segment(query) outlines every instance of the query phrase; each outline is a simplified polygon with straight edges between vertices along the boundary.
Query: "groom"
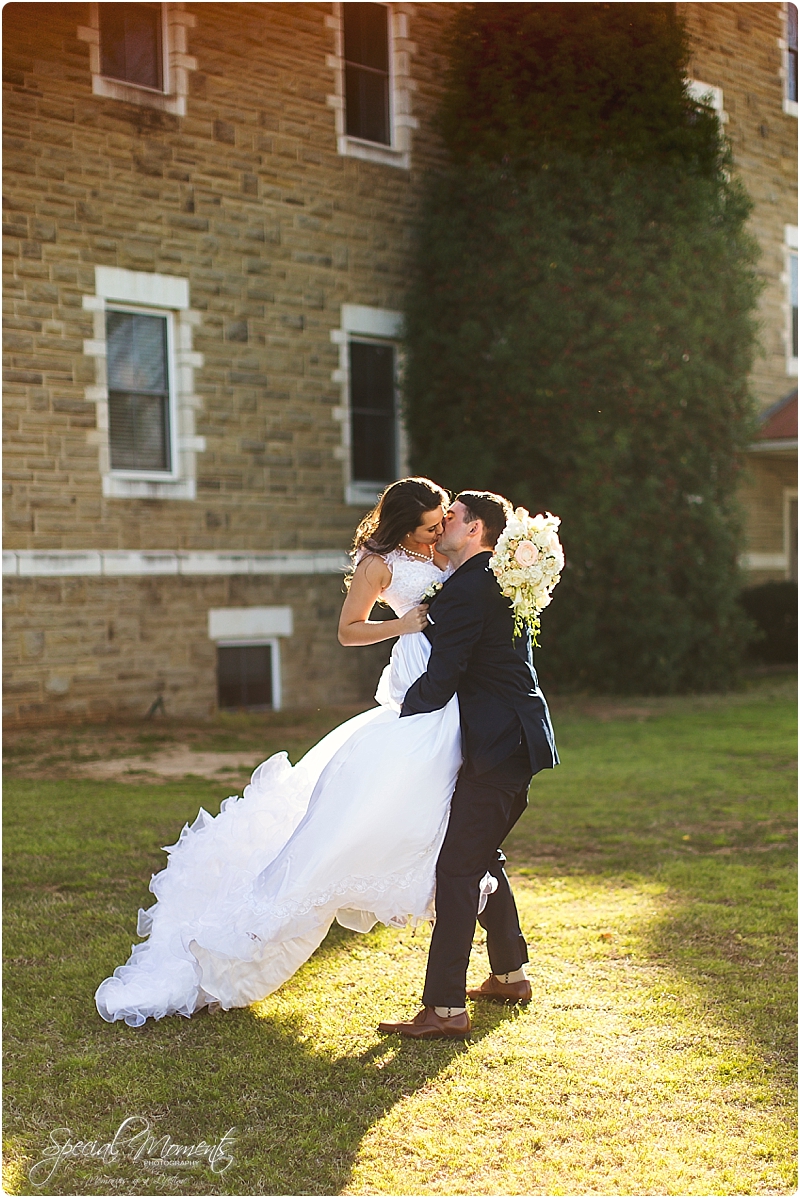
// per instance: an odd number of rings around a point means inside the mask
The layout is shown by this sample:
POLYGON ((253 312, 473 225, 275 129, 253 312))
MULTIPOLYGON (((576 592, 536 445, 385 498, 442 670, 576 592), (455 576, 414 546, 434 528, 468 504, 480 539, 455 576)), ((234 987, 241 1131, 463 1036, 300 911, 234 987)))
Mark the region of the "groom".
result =
POLYGON ((400 717, 439 710, 457 693, 460 705, 463 763, 452 799, 450 817, 436 869, 436 920, 430 947, 423 998, 424 1009, 410 1022, 382 1022, 378 1029, 417 1039, 464 1038, 471 1029, 465 998, 529 1002, 532 989, 523 969, 528 957, 500 846, 525 809, 531 775, 559 764, 549 713, 534 670, 528 636, 515 642, 511 609, 487 563, 512 507, 506 499, 489 492, 461 491, 447 512, 438 550, 448 557, 455 571, 432 602, 426 634, 432 645, 427 671, 407 690, 400 717), (492 973, 479 989, 466 992, 466 977, 476 918, 485 930, 492 973), (483 911, 478 914, 481 880, 488 871, 497 883, 483 911))

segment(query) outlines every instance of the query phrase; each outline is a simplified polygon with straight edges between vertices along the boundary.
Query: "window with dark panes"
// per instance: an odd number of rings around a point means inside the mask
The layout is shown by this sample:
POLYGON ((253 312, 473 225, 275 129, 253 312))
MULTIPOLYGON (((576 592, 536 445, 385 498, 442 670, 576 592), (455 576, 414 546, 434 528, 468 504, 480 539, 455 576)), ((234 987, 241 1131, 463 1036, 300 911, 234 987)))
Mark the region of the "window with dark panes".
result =
POLYGON ((109 406, 109 438, 112 469, 142 471, 171 472, 169 375, 167 316, 115 311, 106 312, 107 371, 109 406))
POLYGON ((344 34, 346 133, 351 136, 389 146, 391 140, 389 98, 389 46, 388 11, 385 5, 355 2, 342 3, 344 34))
POLYGON ((383 344, 373 344, 351 341, 349 347, 351 442, 351 473, 353 481, 388 482, 396 477, 397 453, 395 362, 394 346, 383 344))
POLYGON ((273 706, 273 682, 272 645, 254 645, 217 646, 218 706, 223 709, 250 708, 265 708, 273 706))
POLYGON ((98 4, 100 29, 101 73, 107 77, 156 90, 163 90, 162 4, 156 3, 118 3, 105 1, 98 4))
POLYGON ((788 61, 787 98, 791 101, 798 102, 798 8, 796 4, 790 2, 787 7, 788 61))

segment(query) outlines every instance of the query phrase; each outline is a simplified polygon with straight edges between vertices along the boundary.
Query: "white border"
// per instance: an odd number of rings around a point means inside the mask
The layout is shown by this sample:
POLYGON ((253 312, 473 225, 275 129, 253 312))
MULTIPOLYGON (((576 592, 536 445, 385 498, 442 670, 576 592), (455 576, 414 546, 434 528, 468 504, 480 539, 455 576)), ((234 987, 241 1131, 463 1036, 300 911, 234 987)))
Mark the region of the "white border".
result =
POLYGON ((418 47, 408 38, 408 22, 414 11, 414 5, 406 3, 385 3, 388 10, 389 70, 390 146, 350 136, 346 134, 344 67, 344 40, 341 2, 333 2, 333 13, 325 18, 325 25, 334 32, 334 53, 326 56, 326 64, 334 73, 334 92, 326 97, 327 104, 334 109, 338 154, 407 170, 411 168, 412 131, 418 127, 418 121, 411 113, 411 93, 417 87, 410 75, 410 61, 418 47))
POLYGON ((189 308, 189 284, 184 278, 103 266, 95 266, 95 296, 83 295, 83 308, 94 313, 94 338, 84 341, 84 353, 95 359, 95 383, 85 389, 85 398, 96 403, 97 427, 86 435, 89 444, 97 445, 103 495, 112 498, 147 498, 192 500, 196 498, 196 453, 206 451, 205 438, 195 435, 195 412, 203 402, 194 390, 194 370, 203 365, 203 357, 192 350, 193 330, 201 321, 201 314, 189 308), (171 426, 173 449, 170 473, 111 470, 110 458, 105 315, 108 307, 124 311, 149 311, 171 315, 167 325, 172 327, 171 392, 174 396, 171 426))
MULTIPOLYGON (((279 640, 275 637, 268 638, 250 638, 242 640, 226 639, 215 640, 216 648, 235 647, 256 647, 266 645, 271 646, 272 703, 270 710, 278 711, 282 709, 281 657, 279 640)), ((217 709, 222 711, 231 709, 220 708, 217 702, 217 709)))
POLYGON ((788 4, 783 0, 780 6, 783 29, 782 34, 776 41, 781 55, 781 66, 779 73, 782 83, 782 107, 784 114, 798 118, 798 102, 789 100, 787 96, 789 73, 788 20, 788 4))
POLYGON ((211 640, 243 643, 278 636, 293 636, 294 627, 292 607, 271 605, 265 606, 253 605, 246 607, 211 608, 208 612, 208 635, 211 640))
POLYGON ((338 550, 266 552, 165 551, 87 550, 7 550, 2 553, 3 577, 117 577, 267 575, 290 576, 321 574, 342 574, 352 567, 348 555, 338 550))
POLYGON ((729 118, 724 108, 723 88, 690 78, 687 82, 687 92, 697 103, 705 103, 715 111, 721 124, 727 123, 729 118))
POLYGON ((788 571, 788 565, 786 553, 764 553, 753 552, 741 554, 738 560, 739 566, 745 570, 754 571, 788 571))
POLYGON ((196 17, 186 11, 183 2, 162 3, 163 91, 105 77, 101 72, 100 29, 98 1, 94 0, 89 5, 89 26, 78 26, 77 38, 89 44, 93 94, 99 96, 157 109, 179 116, 186 115, 189 72, 197 69, 197 59, 187 54, 186 29, 195 27, 196 17))

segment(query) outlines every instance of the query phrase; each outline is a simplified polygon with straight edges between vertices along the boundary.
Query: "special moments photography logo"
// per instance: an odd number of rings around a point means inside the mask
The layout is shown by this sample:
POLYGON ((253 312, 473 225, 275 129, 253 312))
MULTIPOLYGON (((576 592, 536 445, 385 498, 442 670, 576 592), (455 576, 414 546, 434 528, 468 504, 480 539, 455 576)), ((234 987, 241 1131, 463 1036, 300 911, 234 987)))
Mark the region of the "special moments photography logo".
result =
POLYGON ((237 1130, 231 1127, 219 1140, 210 1143, 203 1139, 190 1144, 177 1143, 166 1133, 156 1134, 149 1119, 143 1116, 130 1116, 122 1122, 111 1140, 92 1139, 74 1140, 70 1128, 58 1128, 50 1132, 50 1145, 31 1167, 28 1176, 34 1186, 41 1187, 51 1180, 63 1163, 72 1160, 97 1160, 107 1167, 118 1162, 129 1161, 149 1171, 198 1168, 205 1164, 215 1174, 224 1174, 234 1162, 233 1148, 237 1130))

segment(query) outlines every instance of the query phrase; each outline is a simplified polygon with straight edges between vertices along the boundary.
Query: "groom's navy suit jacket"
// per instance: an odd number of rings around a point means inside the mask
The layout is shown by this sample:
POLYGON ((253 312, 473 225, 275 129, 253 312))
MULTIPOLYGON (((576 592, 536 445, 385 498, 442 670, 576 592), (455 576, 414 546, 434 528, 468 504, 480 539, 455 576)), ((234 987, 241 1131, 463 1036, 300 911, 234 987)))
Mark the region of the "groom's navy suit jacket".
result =
POLYGON ((521 733, 528 750, 532 773, 555 766, 559 761, 547 704, 540 689, 533 664, 529 636, 514 640, 512 610, 488 564, 491 553, 477 553, 454 572, 431 603, 429 627, 424 631, 432 646, 427 670, 414 682, 405 695, 401 717, 442 709, 455 693, 459 699, 464 762, 480 775, 500 764, 521 745, 521 733))

